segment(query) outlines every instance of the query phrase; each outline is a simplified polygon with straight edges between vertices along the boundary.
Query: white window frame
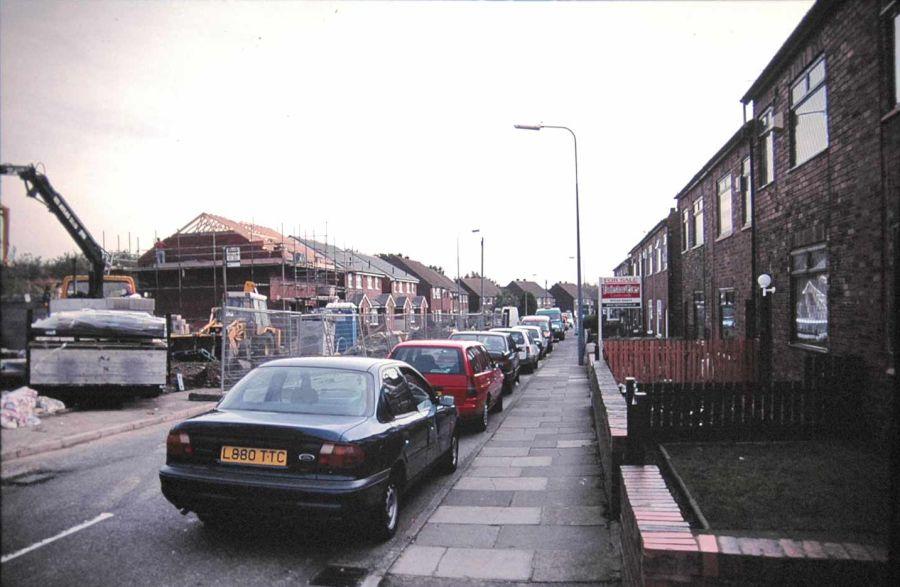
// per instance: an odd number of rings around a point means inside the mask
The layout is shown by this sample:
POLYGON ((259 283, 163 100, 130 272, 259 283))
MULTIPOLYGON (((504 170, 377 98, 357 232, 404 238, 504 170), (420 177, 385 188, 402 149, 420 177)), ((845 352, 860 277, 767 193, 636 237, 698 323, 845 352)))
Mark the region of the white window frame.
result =
POLYGON ((742 159, 741 164, 740 189, 741 191, 741 204, 742 208, 741 212, 743 220, 742 227, 745 228, 752 225, 752 210, 753 206, 752 197, 752 184, 750 158, 749 156, 742 159))
POLYGON ((761 114, 758 120, 760 128, 759 139, 760 164, 759 169, 760 173, 765 173, 765 176, 760 176, 759 180, 760 186, 765 186, 775 181, 775 168, 774 127, 774 109, 770 106, 761 114))
POLYGON ((693 247, 699 247, 705 244, 704 231, 704 212, 703 197, 701 195, 692 202, 692 218, 694 230, 694 243, 693 247))
POLYGON ((683 235, 684 237, 682 245, 682 252, 688 251, 691 247, 691 233, 693 228, 692 208, 690 204, 682 210, 682 216, 681 220, 683 235))
POLYGON ((828 99, 827 84, 828 74, 827 65, 824 55, 819 55, 790 86, 790 101, 791 123, 790 127, 791 139, 791 167, 797 167, 812 159, 827 149, 829 145, 828 124, 828 99), (804 159, 798 160, 796 132, 797 128, 795 112, 820 91, 824 93, 824 109, 822 113, 824 117, 824 145, 814 152, 808 153, 804 159), (823 66, 821 79, 814 80, 812 75, 819 65, 823 66), (803 94, 799 97, 795 97, 795 92, 799 87, 803 94))
POLYGON ((732 174, 728 173, 717 181, 716 185, 717 199, 717 223, 718 237, 721 238, 731 235, 733 231, 733 193, 732 174), (728 212, 727 215, 723 213, 723 199, 727 201, 728 212))

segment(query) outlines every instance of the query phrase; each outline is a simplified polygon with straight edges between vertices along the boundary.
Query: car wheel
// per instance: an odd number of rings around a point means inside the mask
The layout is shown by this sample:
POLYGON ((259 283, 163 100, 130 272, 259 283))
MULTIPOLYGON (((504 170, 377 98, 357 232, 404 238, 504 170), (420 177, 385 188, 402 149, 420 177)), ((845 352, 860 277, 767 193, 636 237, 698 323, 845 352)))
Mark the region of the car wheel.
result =
POLYGON ((488 402, 488 398, 486 398, 483 407, 481 416, 476 422, 476 429, 481 432, 485 431, 488 427, 489 409, 488 402))
POLYGON ((373 537, 380 541, 385 541, 393 537, 397 531, 399 516, 399 495, 400 487, 397 474, 393 474, 384 485, 380 497, 371 514, 371 530, 373 537))
POLYGON ((451 443, 449 449, 444 453, 440 467, 441 472, 445 474, 450 474, 456 471, 458 466, 459 446, 459 437, 458 433, 454 433, 451 438, 451 443))

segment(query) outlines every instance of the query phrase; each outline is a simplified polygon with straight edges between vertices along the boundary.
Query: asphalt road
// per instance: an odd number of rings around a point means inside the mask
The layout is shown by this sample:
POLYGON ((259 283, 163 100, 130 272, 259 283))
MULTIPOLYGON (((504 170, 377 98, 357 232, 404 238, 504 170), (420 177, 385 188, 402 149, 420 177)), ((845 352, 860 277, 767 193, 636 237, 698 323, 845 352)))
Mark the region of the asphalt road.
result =
MULTIPOLYGON (((351 523, 281 524, 268 523, 232 527, 225 531, 208 530, 193 514, 183 516, 163 498, 159 488, 158 471, 165 459, 165 436, 171 424, 164 424, 29 458, 42 473, 2 482, 2 556, 0 580, 1 585, 112 585, 305 584, 331 565, 363 568, 375 578, 390 566, 462 471, 452 476, 431 475, 407 493, 402 507, 399 531, 393 540, 379 545, 366 538, 351 523), (71 533, 48 543, 40 543, 74 528, 71 533), (29 547, 34 549, 6 561, 9 556, 29 547), (77 530, 85 521, 94 523, 77 530)), ((460 444, 461 469, 498 426, 504 415, 492 415, 487 434, 464 430, 460 444)), ((504 402, 512 406, 531 377, 522 374, 521 383, 504 402)))

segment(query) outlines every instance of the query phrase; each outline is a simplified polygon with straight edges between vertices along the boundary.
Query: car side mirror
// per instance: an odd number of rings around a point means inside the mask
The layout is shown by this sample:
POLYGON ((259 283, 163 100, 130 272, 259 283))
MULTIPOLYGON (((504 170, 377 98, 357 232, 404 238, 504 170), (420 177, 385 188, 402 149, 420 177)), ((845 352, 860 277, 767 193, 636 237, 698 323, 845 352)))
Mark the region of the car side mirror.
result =
POLYGON ((446 407, 455 407, 455 400, 453 396, 449 395, 442 395, 439 399, 439 405, 446 407))

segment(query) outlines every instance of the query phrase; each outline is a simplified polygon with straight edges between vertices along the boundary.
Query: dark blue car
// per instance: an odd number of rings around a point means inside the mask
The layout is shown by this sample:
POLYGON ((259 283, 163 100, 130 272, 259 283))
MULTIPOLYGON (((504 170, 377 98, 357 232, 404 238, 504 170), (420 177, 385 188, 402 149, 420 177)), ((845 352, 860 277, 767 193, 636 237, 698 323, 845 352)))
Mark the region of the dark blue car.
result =
POLYGON ((183 513, 194 511, 206 524, 225 525, 232 519, 298 511, 325 515, 362 517, 375 536, 386 540, 397 530, 399 498, 404 488, 437 465, 448 473, 456 469, 458 457, 457 411, 450 396, 437 395, 420 373, 406 363, 391 360, 358 358, 303 358, 272 361, 251 371, 227 393, 214 411, 177 424, 168 434, 166 463, 159 472, 163 495, 183 513))

